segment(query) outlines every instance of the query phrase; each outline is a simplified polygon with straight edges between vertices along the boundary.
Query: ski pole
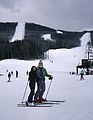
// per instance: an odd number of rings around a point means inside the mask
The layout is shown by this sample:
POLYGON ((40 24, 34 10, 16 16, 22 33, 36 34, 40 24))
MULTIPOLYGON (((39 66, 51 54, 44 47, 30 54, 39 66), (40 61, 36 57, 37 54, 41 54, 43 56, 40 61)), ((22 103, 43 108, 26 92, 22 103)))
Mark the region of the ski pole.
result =
POLYGON ((47 91, 45 99, 47 98, 49 91, 51 86, 52 80, 51 80, 47 91))
POLYGON ((26 87, 24 93, 22 100, 21 104, 22 103, 24 102, 25 95, 27 90, 28 84, 29 81, 27 81, 26 87))

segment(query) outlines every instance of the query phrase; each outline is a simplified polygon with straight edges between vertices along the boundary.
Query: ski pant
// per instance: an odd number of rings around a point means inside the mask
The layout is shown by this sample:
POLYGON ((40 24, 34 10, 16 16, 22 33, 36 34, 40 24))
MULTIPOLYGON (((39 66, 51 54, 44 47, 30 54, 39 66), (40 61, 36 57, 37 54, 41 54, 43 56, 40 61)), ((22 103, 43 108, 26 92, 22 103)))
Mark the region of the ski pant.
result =
POLYGON ((39 80, 37 83, 37 89, 34 99, 39 99, 37 98, 41 99, 42 98, 45 91, 45 81, 43 80, 39 80))
POLYGON ((82 76, 85 74, 81 73, 81 77, 80 80, 82 80, 83 79, 84 81, 84 77, 82 76))
POLYGON ((30 93, 28 97, 28 101, 30 104, 33 100, 33 98, 35 90, 35 82, 30 82, 29 85, 30 89, 30 93))

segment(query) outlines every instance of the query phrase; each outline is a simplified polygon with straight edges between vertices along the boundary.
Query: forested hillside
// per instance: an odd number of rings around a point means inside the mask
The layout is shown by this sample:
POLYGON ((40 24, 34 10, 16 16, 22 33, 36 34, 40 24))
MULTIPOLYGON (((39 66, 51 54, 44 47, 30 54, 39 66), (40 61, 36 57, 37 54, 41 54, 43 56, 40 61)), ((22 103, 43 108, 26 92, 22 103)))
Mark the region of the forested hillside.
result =
POLYGON ((25 30, 24 39, 20 41, 18 40, 17 40, 13 42, 9 42, 12 38, 15 32, 15 31, 17 24, 18 23, 0 23, 0 59, 8 59, 12 58, 23 59, 33 59, 44 58, 44 52, 45 52, 50 49, 69 48, 67 49, 75 47, 80 46, 80 39, 87 31, 78 32, 74 31, 72 32, 70 31, 58 30, 62 33, 57 33, 57 30, 55 29, 44 26, 38 24, 32 23, 26 23, 25 26, 25 30), (44 35, 49 34, 50 33, 52 41, 48 39, 49 40, 43 40, 45 39, 41 37, 44 35))

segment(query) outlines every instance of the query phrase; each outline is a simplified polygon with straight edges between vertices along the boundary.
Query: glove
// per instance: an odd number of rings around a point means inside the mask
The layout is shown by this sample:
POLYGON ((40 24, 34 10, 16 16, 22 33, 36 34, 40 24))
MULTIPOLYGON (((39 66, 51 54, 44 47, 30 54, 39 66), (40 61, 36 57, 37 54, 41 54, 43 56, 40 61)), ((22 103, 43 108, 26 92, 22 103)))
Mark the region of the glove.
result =
POLYGON ((52 80, 54 78, 51 76, 50 75, 49 80, 52 80))

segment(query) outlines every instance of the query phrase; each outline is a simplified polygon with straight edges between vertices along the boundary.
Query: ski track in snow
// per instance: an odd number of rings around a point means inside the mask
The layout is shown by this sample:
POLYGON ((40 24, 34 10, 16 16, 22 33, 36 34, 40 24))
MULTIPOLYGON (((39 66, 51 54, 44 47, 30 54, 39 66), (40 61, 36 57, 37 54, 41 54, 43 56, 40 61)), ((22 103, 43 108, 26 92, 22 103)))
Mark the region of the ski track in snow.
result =
MULTIPOLYGON (((85 80, 83 81, 79 81, 80 76, 78 75, 73 75, 73 76, 68 73, 71 71, 75 71, 75 67, 78 63, 82 57, 81 54, 84 55, 84 52, 81 51, 81 49, 86 47, 83 45, 82 47, 79 47, 71 49, 50 50, 50 56, 50 60, 46 60, 43 61, 45 67, 49 73, 53 75, 54 78, 52 82, 50 90, 48 95, 48 99, 53 100, 65 100, 67 101, 58 105, 53 105, 52 107, 46 108, 21 108, 17 107, 17 104, 21 102, 24 92, 27 82, 28 77, 26 75, 26 70, 30 71, 32 65, 38 65, 39 60, 32 61, 16 60, 11 59, 9 60, 4 60, 0 61, 0 74, 3 74, 3 76, 0 76, 0 120, 7 120, 5 119, 14 120, 31 120, 33 117, 33 120, 52 120, 50 119, 57 120, 93 120, 93 98, 92 94, 93 88, 93 77, 92 75, 84 76, 85 80), (12 76, 11 81, 10 83, 7 83, 8 78, 7 77, 7 72, 6 70, 14 72, 14 76, 12 76), (16 69, 20 73, 18 78, 15 77, 15 73, 16 69), (49 61, 53 59, 53 64, 49 61)), ((89 34, 87 34, 82 37, 82 43, 88 42, 88 38, 89 34), (83 37, 84 37, 85 42, 83 41, 83 37)), ((50 82, 46 77, 46 91, 50 82)), ((29 93, 29 87, 28 87, 25 99, 26 100, 29 93)), ((46 95, 45 91, 44 97, 46 95)))

